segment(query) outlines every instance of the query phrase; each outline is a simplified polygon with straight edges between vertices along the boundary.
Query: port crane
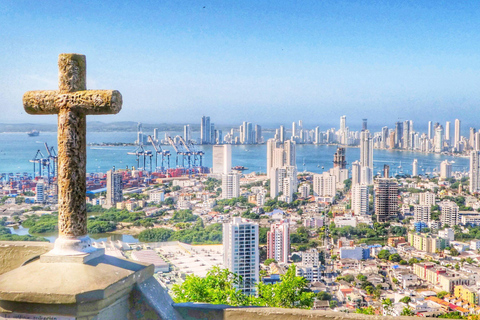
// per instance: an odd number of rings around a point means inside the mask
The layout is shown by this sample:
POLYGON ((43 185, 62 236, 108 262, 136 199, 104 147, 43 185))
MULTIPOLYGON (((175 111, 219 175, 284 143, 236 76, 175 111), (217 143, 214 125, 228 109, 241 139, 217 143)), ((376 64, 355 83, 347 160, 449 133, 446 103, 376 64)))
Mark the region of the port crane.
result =
POLYGON ((177 168, 181 167, 185 168, 185 162, 188 158, 187 164, 188 163, 190 162, 189 158, 190 156, 186 150, 182 150, 184 149, 181 144, 176 144, 174 140, 169 136, 167 136, 167 140, 169 143, 174 149, 176 153, 176 166, 177 168), (179 156, 181 156, 181 165, 179 162, 179 156))
POLYGON ((45 142, 44 144, 48 154, 49 163, 52 165, 51 172, 49 168, 48 183, 49 185, 51 181, 51 178, 56 176, 58 168, 58 157, 53 146, 50 149, 47 143, 45 142))
POLYGON ((153 155, 152 151, 148 150, 145 150, 141 144, 136 150, 132 152, 128 152, 129 155, 135 155, 137 158, 137 168, 140 167, 140 158, 143 157, 143 165, 142 170, 146 170, 147 160, 147 158, 149 158, 150 170, 151 173, 152 169, 152 159, 153 155))
POLYGON ((170 168, 170 151, 166 150, 162 150, 160 146, 157 146, 157 145, 151 135, 148 135, 148 140, 152 145, 155 151, 155 171, 157 171, 158 167, 158 156, 160 153, 161 157, 161 166, 160 170, 161 172, 166 171, 170 168), (165 166, 165 157, 167 162, 167 166, 165 166))
POLYGON ((204 152, 200 150, 196 150, 194 143, 190 140, 188 142, 186 141, 181 137, 180 136, 181 140, 180 140, 185 147, 193 156, 193 167, 197 168, 198 167, 202 167, 203 158, 204 152))

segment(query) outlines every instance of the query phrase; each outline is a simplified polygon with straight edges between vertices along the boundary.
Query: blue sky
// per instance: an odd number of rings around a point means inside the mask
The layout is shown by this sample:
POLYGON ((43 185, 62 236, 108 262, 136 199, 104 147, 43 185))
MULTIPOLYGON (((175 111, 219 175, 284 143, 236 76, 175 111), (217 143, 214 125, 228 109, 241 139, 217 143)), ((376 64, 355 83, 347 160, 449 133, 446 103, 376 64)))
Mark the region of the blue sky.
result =
POLYGON ((236 1, 0 1, 0 122, 55 122, 55 116, 26 116, 20 99, 26 90, 57 89, 57 56, 64 51, 87 54, 87 87, 91 89, 118 89, 124 96, 124 107, 119 115, 90 117, 99 121, 142 121, 152 123, 198 123, 202 115, 210 115, 214 123, 235 124, 245 120, 266 125, 291 122, 302 118, 306 125, 337 124, 340 116, 346 113, 348 125, 359 128, 362 118, 368 118, 370 123, 391 126, 399 119, 412 119, 420 124, 429 120, 442 122, 459 118, 464 122, 480 127, 476 122, 480 97, 480 6, 474 1, 236 1))

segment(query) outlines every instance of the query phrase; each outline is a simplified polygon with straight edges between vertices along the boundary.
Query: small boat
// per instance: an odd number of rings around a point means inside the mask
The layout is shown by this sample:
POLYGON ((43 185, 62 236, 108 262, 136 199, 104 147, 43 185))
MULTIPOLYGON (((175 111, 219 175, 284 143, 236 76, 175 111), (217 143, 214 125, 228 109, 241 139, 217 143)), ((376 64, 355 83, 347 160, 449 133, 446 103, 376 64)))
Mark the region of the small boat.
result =
POLYGON ((232 170, 241 171, 248 170, 248 168, 243 166, 236 166, 232 168, 232 170))
POLYGON ((33 137, 39 136, 39 131, 37 130, 32 130, 28 132, 27 131, 28 136, 33 137))

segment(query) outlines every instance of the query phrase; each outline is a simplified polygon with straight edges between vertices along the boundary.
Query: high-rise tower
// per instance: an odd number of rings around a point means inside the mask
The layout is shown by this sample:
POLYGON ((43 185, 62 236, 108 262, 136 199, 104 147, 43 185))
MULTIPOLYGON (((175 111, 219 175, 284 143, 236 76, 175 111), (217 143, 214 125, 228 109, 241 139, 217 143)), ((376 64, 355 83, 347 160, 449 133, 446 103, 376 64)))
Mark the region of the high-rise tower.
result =
POLYGON ((240 218, 233 218, 232 222, 223 224, 223 239, 224 261, 224 266, 234 273, 242 277, 242 281, 235 286, 244 293, 251 295, 255 294, 255 286, 259 279, 259 259, 258 224, 244 221, 240 218))

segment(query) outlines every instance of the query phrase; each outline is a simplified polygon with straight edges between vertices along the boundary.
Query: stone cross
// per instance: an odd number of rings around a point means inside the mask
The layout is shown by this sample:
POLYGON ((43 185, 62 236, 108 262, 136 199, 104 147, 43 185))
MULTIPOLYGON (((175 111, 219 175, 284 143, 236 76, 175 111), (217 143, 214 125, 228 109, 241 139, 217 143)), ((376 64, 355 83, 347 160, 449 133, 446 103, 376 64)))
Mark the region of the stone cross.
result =
POLYGON ((86 90, 86 55, 72 54, 60 54, 58 59, 59 75, 59 90, 45 91, 31 91, 24 93, 23 102, 26 112, 30 114, 58 114, 58 167, 59 207, 59 237, 55 244, 55 250, 62 254, 78 254, 82 252, 87 252, 91 249, 87 233, 86 192, 86 115, 115 114, 120 111, 122 104, 122 97, 119 91, 113 90, 86 90))

